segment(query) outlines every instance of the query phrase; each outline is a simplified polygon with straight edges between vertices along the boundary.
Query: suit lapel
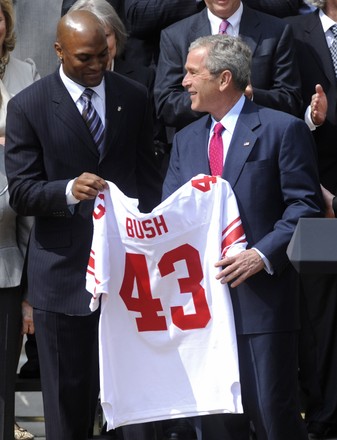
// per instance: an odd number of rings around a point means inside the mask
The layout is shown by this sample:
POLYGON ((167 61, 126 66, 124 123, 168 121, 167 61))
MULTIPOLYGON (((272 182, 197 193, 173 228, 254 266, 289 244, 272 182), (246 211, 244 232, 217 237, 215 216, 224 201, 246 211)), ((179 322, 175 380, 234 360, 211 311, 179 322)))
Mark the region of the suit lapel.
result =
MULTIPOLYGON (((127 127, 126 123, 122 123, 126 109, 126 105, 123 96, 120 91, 116 89, 113 85, 112 76, 116 74, 109 72, 105 76, 106 107, 105 133, 104 144, 103 150, 101 156, 101 160, 105 157, 111 145, 118 145, 118 138, 120 131, 120 126, 127 127)), ((133 121, 129 121, 130 127, 133 121)))
POLYGON ((191 31, 191 38, 188 39, 188 41, 193 41, 197 38, 203 36, 207 36, 211 34, 211 28, 210 23, 208 19, 207 12, 207 8, 204 8, 200 13, 196 14, 196 18, 193 22, 191 26, 190 33, 191 31))
POLYGON ((211 118, 206 116, 200 119, 200 124, 194 128, 194 132, 192 136, 189 136, 189 141, 191 144, 191 156, 189 160, 190 165, 193 166, 192 174, 195 175, 200 173, 208 175, 211 173, 210 171, 208 153, 208 146, 209 136, 211 124, 211 118))
POLYGON ((246 100, 243 108, 239 116, 232 138, 227 155, 224 168, 223 176, 231 185, 234 188, 244 166, 257 140, 257 136, 253 131, 256 127, 260 125, 260 122, 256 108, 250 101, 246 100))
POLYGON ((259 43, 261 36, 260 22, 256 16, 255 11, 245 6, 243 6, 243 12, 240 24, 239 34, 243 41, 248 45, 252 52, 252 55, 254 55, 256 48, 259 43))
POLYGON ((331 84, 336 88, 336 79, 334 70, 330 51, 327 44, 326 39, 317 10, 315 13, 308 15, 304 30, 304 42, 309 49, 312 53, 317 62, 317 65, 321 68, 323 73, 328 79, 331 84))

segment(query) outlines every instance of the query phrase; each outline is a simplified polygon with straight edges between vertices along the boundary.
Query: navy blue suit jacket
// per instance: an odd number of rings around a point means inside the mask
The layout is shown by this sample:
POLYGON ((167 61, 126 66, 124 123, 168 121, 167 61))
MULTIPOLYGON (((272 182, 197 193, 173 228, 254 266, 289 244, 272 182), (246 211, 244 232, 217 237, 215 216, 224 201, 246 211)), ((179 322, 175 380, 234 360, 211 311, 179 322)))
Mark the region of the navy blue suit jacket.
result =
MULTIPOLYGON (((287 258, 286 250, 299 217, 314 217, 322 215, 322 204, 312 136, 305 123, 301 120, 288 114, 259 106, 246 99, 245 103, 236 125, 227 156, 222 177, 229 181, 236 196, 249 247, 255 247, 267 257, 274 270, 274 275, 270 275, 264 270, 253 276, 232 291, 232 299, 238 333, 243 334, 293 330, 299 326, 298 307, 298 294, 296 288, 296 275, 287 258)), ((211 120, 209 116, 204 116, 183 129, 175 135, 168 172, 164 182, 163 197, 166 197, 187 181, 199 173, 210 174, 208 155, 208 143, 211 120)))
MULTIPOLYGON (((265 106, 295 114, 299 114, 301 106, 300 85, 300 79, 296 61, 293 40, 290 26, 280 19, 252 9, 244 5, 240 26, 240 36, 248 45, 252 51, 251 81, 254 92, 254 102, 265 106)), ((181 85, 185 72, 184 66, 186 61, 189 45, 199 37, 211 35, 211 29, 207 14, 207 8, 200 12, 174 24, 161 32, 160 55, 157 70, 154 93, 157 112, 167 126, 171 126, 179 129, 200 117, 200 113, 191 111, 189 95, 181 85)))
POLYGON ((128 196, 140 198, 141 210, 151 210, 160 200, 160 179, 152 160, 152 116, 145 87, 116 73, 105 72, 106 110, 105 145, 100 158, 91 135, 73 100, 61 80, 58 71, 29 86, 9 102, 6 141, 6 169, 8 176, 11 206, 20 214, 35 216, 35 223, 30 241, 28 257, 28 278, 29 300, 33 306, 42 310, 71 314, 88 314, 90 297, 85 288, 85 277, 92 239, 92 217, 93 201, 83 201, 74 206, 73 214, 68 208, 65 195, 67 182, 85 172, 93 173, 113 182, 128 196))
POLYGON ((302 85, 303 109, 303 115, 308 105, 310 105, 312 95, 315 93, 315 84, 321 84, 327 96, 328 102, 327 118, 323 125, 317 128, 313 133, 316 142, 319 168, 321 183, 333 193, 337 193, 337 150, 336 146, 337 130, 337 81, 333 66, 330 52, 319 16, 319 10, 302 16, 287 19, 292 25, 297 51, 297 58, 299 63, 302 85))

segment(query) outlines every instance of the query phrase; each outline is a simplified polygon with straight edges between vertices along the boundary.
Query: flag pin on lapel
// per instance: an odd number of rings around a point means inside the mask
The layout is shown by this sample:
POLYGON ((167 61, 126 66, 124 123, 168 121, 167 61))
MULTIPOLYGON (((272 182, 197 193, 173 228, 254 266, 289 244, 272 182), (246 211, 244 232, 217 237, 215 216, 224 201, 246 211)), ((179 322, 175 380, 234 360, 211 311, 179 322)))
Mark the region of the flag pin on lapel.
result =
POLYGON ((244 142, 243 146, 247 147, 248 145, 249 147, 250 143, 251 142, 248 141, 244 142))
POLYGON ((120 106, 118 106, 117 110, 119 113, 122 109, 122 107, 120 106))

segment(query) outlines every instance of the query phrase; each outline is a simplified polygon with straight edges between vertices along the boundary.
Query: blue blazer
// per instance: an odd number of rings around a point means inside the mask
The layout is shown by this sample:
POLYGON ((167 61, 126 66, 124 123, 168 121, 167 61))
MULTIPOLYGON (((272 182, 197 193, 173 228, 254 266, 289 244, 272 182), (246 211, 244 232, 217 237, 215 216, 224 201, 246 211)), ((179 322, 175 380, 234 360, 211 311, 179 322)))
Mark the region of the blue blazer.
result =
POLYGON ((85 278, 92 237, 92 217, 93 201, 83 201, 74 206, 73 213, 68 208, 65 195, 67 182, 85 172, 94 173, 115 183, 127 196, 140 198, 141 210, 151 210, 160 200, 160 178, 154 166, 152 146, 152 117, 145 87, 116 73, 105 72, 106 109, 105 144, 100 158, 91 135, 73 100, 62 82, 58 71, 35 83, 14 97, 8 104, 6 143, 6 168, 8 179, 11 205, 19 214, 35 216, 28 256, 28 276, 29 300, 34 307, 44 310, 70 314, 89 314, 90 295, 85 288, 85 278))
MULTIPOLYGON (((288 114, 259 106, 246 99, 245 103, 237 122, 227 156, 222 177, 230 182, 236 196, 249 247, 255 247, 267 257, 274 270, 274 275, 269 275, 263 270, 232 291, 232 298, 238 333, 252 333, 293 330, 299 326, 298 301, 296 289, 296 275, 287 258, 286 249, 299 218, 321 216, 323 211, 313 140, 309 130, 303 121, 288 114)), ((188 180, 199 173, 209 174, 208 143, 211 120, 209 116, 205 116, 178 132, 174 140, 168 172, 164 182, 163 197, 166 197, 188 180)))

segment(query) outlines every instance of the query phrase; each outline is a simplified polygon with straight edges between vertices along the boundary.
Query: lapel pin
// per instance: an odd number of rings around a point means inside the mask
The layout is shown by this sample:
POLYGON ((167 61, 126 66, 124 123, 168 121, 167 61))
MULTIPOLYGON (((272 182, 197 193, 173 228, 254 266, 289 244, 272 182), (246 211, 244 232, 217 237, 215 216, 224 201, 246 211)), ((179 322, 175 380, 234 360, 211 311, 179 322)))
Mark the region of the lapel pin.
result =
POLYGON ((117 110, 119 113, 122 109, 122 107, 120 106, 118 106, 117 110))
POLYGON ((244 142, 243 146, 247 147, 248 145, 249 147, 250 143, 249 141, 245 142, 244 142))

